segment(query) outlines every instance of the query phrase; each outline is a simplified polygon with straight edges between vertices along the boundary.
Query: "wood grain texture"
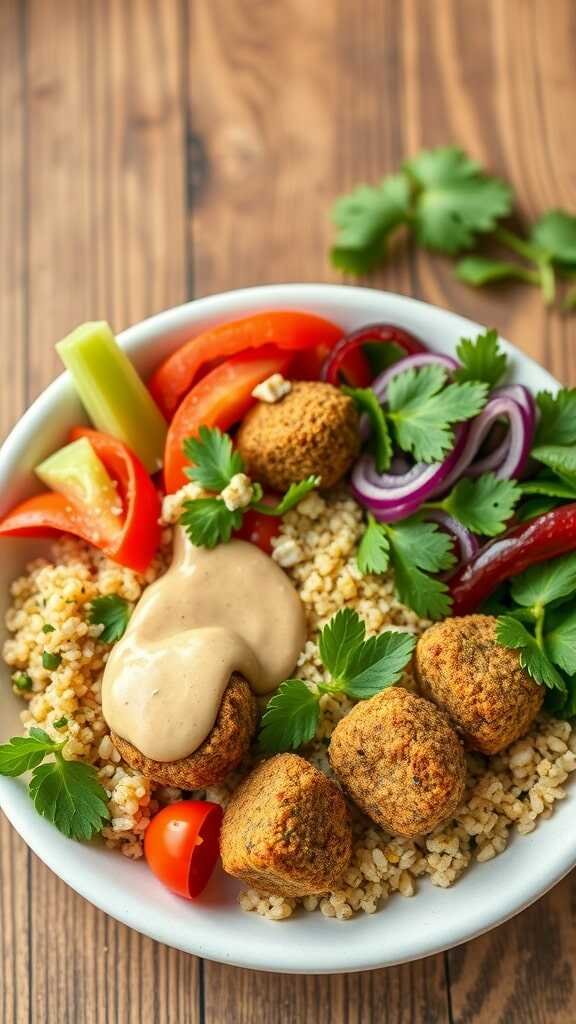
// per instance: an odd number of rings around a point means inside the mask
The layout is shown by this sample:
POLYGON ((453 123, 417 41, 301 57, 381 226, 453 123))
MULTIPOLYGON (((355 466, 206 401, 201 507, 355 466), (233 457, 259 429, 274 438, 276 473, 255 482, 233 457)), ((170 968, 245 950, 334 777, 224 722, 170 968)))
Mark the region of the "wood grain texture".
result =
MULTIPOLYGON (((576 7, 568 0, 324 0, 0 0, 0 429, 5 433, 24 407, 58 370, 52 343, 81 319, 106 316, 118 329, 189 296, 277 280, 339 280, 325 260, 331 234, 328 212, 332 198, 361 181, 376 181, 421 146, 456 141, 514 183, 526 216, 552 205, 576 206, 573 112, 576 89, 576 7)), ((299 1024, 310 1019, 324 1024, 571 1024, 576 1018, 574 914, 576 883, 571 877, 518 919, 457 951, 400 968, 346 977, 280 977, 203 963, 131 933, 79 899, 40 864, 4 821, 0 825, 0 1012, 2 1024, 43 1021, 49 1024, 189 1024, 299 1024)), ((398 259, 369 280, 372 285, 416 295, 492 324, 564 379, 576 384, 576 320, 543 309, 538 294, 518 286, 475 293, 456 282, 446 261, 400 248, 398 259)))

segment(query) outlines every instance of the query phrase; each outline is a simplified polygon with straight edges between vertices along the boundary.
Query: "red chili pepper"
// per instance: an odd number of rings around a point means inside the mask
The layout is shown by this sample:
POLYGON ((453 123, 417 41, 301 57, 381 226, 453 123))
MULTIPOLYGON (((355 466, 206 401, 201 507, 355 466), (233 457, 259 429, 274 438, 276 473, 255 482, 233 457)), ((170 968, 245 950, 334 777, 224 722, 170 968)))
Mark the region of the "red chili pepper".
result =
POLYGON ((394 325, 379 323, 365 326, 341 338, 331 351, 322 370, 322 378, 331 384, 338 385, 340 381, 340 374, 344 367, 344 362, 348 366, 351 355, 361 349, 363 345, 371 342, 388 343, 394 343, 408 355, 420 353, 429 351, 425 345, 410 332, 394 325))
POLYGON ((474 612, 501 582, 519 574, 533 564, 547 560, 576 549, 576 503, 572 503, 553 510, 532 520, 514 527, 503 537, 498 538, 485 545, 470 562, 457 572, 450 582, 450 588, 453 600, 452 614, 463 615, 474 612))
POLYGON ((273 344, 276 349, 305 352, 324 345, 329 349, 336 344, 343 334, 341 328, 326 319, 312 314, 295 311, 268 311, 218 325, 203 332, 190 340, 165 360, 154 373, 149 384, 150 391, 163 412, 169 418, 174 414, 180 402, 196 382, 203 367, 208 363, 273 344))
POLYGON ((214 369, 195 385, 178 408, 169 429, 165 448, 164 475, 167 493, 176 491, 189 481, 184 471, 188 461, 184 453, 183 444, 186 438, 196 435, 202 425, 228 430, 234 423, 240 421, 256 400, 251 396, 254 387, 275 373, 286 373, 290 365, 293 353, 269 345, 256 350, 249 350, 232 357, 214 369))
POLYGON ((60 494, 49 492, 35 496, 23 502, 4 518, 0 524, 0 536, 18 536, 45 537, 63 533, 73 534, 101 550, 109 557, 120 564, 139 572, 145 572, 160 542, 160 499, 152 481, 138 458, 121 441, 84 427, 78 427, 71 430, 70 441, 75 440, 82 436, 86 436, 110 475, 117 481, 125 512, 120 528, 112 533, 105 533, 102 523, 90 508, 71 504, 69 499, 60 494))

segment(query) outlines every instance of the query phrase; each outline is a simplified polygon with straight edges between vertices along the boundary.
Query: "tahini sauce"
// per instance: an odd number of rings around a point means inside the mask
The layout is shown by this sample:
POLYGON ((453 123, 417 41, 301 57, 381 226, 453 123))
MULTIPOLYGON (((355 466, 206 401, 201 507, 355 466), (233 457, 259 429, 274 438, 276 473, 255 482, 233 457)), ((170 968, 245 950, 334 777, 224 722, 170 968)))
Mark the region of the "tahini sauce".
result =
POLYGON ((103 716, 111 729, 151 759, 167 762, 189 756, 203 743, 213 726, 231 674, 236 670, 247 678, 256 694, 267 694, 290 675, 305 641, 304 611, 299 597, 284 572, 256 546, 237 539, 210 550, 193 546, 180 528, 176 531, 174 557, 168 572, 145 591, 132 616, 125 635, 112 650, 104 674, 102 690, 103 716))

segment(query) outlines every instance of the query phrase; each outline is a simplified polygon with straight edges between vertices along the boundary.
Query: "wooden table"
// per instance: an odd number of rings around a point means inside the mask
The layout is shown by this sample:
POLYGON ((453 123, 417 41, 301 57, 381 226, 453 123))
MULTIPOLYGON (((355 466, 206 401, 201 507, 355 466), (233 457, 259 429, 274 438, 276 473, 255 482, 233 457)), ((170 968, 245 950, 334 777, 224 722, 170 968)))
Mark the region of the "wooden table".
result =
MULTIPOLYGON (((554 205, 575 206, 576 9, 573 0, 189 0, 0 0, 0 423, 4 433, 58 370, 53 344, 75 324, 89 318, 107 318, 118 330, 156 311, 210 292, 265 282, 339 280, 326 261, 331 232, 327 214, 332 198, 359 181, 376 181, 419 147, 455 141, 512 180, 529 216, 554 205)), ((3 821, 1 835, 0 933, 2 942, 0 1001, 2 1024, 103 1024, 272 1024, 389 1022, 393 1024, 568 1024, 576 1020, 573 915, 576 887, 570 878, 516 920, 458 950, 404 967, 360 975, 316 978, 275 977, 202 962, 147 940, 98 912, 55 878, 3 821)), ((521 286, 478 293, 456 283, 445 261, 410 253, 371 279, 370 284, 418 296, 493 325, 565 380, 576 382, 576 319, 545 311, 535 290, 521 286)))

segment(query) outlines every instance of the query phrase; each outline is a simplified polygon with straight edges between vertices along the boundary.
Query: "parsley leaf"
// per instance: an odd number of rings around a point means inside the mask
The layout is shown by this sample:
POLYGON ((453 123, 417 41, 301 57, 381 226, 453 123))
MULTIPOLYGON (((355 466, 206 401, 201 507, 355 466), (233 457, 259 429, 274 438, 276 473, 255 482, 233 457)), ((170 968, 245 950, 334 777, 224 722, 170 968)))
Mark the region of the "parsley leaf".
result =
POLYGON ((536 433, 536 445, 543 445, 551 444, 558 445, 568 445, 576 443, 576 388, 563 388, 555 395, 547 391, 542 391, 537 394, 536 399, 540 414, 540 418, 536 433))
POLYGON ((346 694, 354 699, 367 699, 398 681, 414 650, 416 639, 414 635, 406 632, 387 631, 370 638, 353 651, 346 667, 346 680, 344 688, 346 694))
POLYGON ((405 164, 405 168, 416 184, 418 192, 413 215, 415 233, 420 244, 452 255, 474 243, 476 233, 491 231, 495 226, 497 219, 508 214, 511 208, 511 190, 504 182, 483 172, 477 163, 469 159, 461 149, 452 146, 423 151, 405 164))
POLYGON ((461 382, 469 380, 486 382, 490 387, 494 387, 506 372, 508 360, 506 354, 500 351, 497 330, 491 329, 482 334, 478 335, 475 340, 462 338, 457 348, 457 354, 462 366, 454 372, 454 379, 461 382))
POLYGON ((281 517, 301 502, 305 496, 320 485, 320 478, 312 475, 305 479, 296 483, 292 483, 283 497, 276 505, 272 506, 258 500, 251 503, 250 507, 266 515, 281 517))
POLYGON ((319 696, 300 679, 290 679, 283 682, 276 693, 272 696, 262 717, 261 730, 259 736, 259 748, 262 752, 271 754, 297 748, 314 738, 319 717, 319 696))
POLYGON ((243 510, 229 511, 222 500, 214 497, 193 499, 185 502, 180 520, 191 542, 195 545, 212 549, 220 543, 225 543, 229 541, 233 531, 239 529, 243 520, 243 510))
POLYGON ((459 521, 472 532, 491 537, 503 532, 521 496, 521 488, 512 480, 498 480, 492 472, 474 479, 462 478, 444 500, 439 503, 440 507, 459 521))
POLYGON ((75 761, 66 761, 57 751, 55 760, 41 765, 34 769, 29 786, 29 791, 37 812, 51 822, 67 837, 79 840, 88 840, 101 831, 104 823, 110 816, 106 801, 108 796, 98 780, 95 768, 91 765, 75 761))
POLYGON ((234 475, 243 471, 244 467, 242 457, 234 448, 230 436, 217 428, 210 428, 204 425, 199 428, 198 437, 188 437, 183 444, 185 455, 195 464, 185 470, 187 476, 208 491, 220 492, 227 486, 234 475))
POLYGON ((533 565, 521 574, 512 579, 511 592, 514 601, 524 607, 545 606, 561 598, 570 596, 576 588, 576 553, 571 554, 533 565))
POLYGON ((88 617, 90 623, 105 626, 98 638, 104 643, 113 643, 117 641, 123 636, 128 624, 131 614, 131 606, 127 600, 116 594, 111 594, 96 598, 91 601, 88 617))
POLYGON ((543 684, 550 688, 565 692, 566 686, 564 679, 557 671, 537 641, 521 622, 510 616, 503 616, 498 619, 496 636, 499 643, 507 647, 520 650, 520 664, 536 682, 543 684))
POLYGON ((551 444, 546 445, 539 445, 533 448, 531 452, 531 456, 548 467, 555 474, 568 484, 576 486, 576 446, 571 447, 551 444))
POLYGON ((576 609, 574 609, 557 621, 551 630, 547 632, 544 638, 545 647, 550 657, 555 664, 566 672, 571 675, 576 672, 576 609))
POLYGON ((570 266, 576 265, 576 217, 561 210, 551 210, 540 217, 534 225, 531 234, 532 240, 551 258, 558 263, 570 266))
POLYGON ((384 473, 389 469, 392 457, 392 445, 384 411, 374 391, 370 388, 355 388, 343 386, 341 391, 353 398, 359 410, 368 416, 371 424, 375 465, 378 473, 384 473))
POLYGON ((357 613, 349 608, 341 608, 322 629, 319 640, 319 649, 320 657, 324 666, 334 678, 339 679, 345 676, 350 653, 359 648, 363 644, 365 636, 365 627, 364 623, 357 613))
POLYGON ((30 729, 29 735, 14 737, 0 747, 0 775, 16 777, 34 768, 42 762, 47 753, 55 752, 61 744, 52 740, 46 732, 38 727, 30 729))
POLYGON ((332 214, 334 222, 339 229, 331 256, 333 264, 340 269, 356 274, 361 274, 371 269, 383 258, 390 233, 406 219, 410 200, 410 183, 404 174, 397 174, 384 179, 377 187, 362 185, 336 201, 332 214))
POLYGON ((490 283, 507 280, 518 280, 532 284, 539 284, 540 280, 537 272, 516 263, 492 259, 478 255, 470 255, 459 260, 455 268, 455 276, 464 283, 476 287, 480 287, 490 283))
POLYGON ((484 382, 469 381, 451 384, 444 388, 447 376, 443 368, 434 364, 417 369, 410 369, 393 377, 388 386, 389 419, 392 423, 398 446, 413 455, 416 460, 428 463, 442 460, 453 444, 454 436, 451 424, 469 419, 481 410, 486 400, 488 388, 484 382))
POLYGON ((390 543, 384 526, 376 521, 372 515, 368 515, 368 523, 359 546, 357 556, 358 567, 363 575, 371 573, 383 573, 388 569, 390 560, 390 543))

